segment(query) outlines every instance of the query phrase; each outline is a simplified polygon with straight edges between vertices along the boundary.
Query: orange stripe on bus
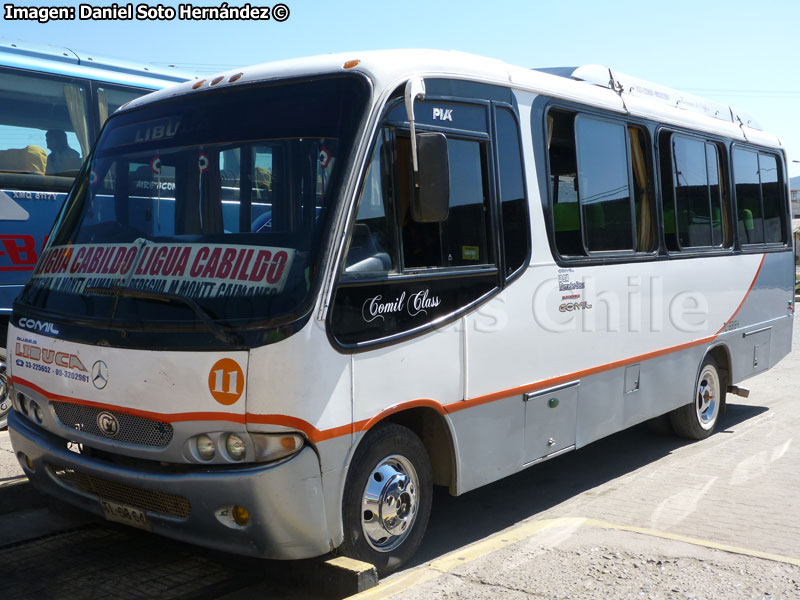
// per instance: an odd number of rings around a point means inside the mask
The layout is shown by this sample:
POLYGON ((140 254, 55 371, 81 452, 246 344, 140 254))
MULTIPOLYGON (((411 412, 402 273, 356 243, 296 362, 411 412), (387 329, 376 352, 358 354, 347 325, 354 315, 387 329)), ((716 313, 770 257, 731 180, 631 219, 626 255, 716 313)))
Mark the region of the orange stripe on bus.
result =
POLYGON ((741 309, 754 287, 767 255, 763 254, 758 268, 743 298, 734 312, 719 331, 715 334, 704 338, 613 362, 549 379, 527 384, 514 388, 477 397, 464 401, 457 402, 446 405, 445 409, 450 413, 502 399, 558 385, 592 375, 622 367, 712 342, 722 333, 725 328, 741 309))
POLYGON ((31 382, 17 376, 11 378, 13 384, 19 384, 33 390, 52 401, 90 407, 102 410, 108 410, 169 423, 185 421, 224 421, 245 424, 245 415, 225 412, 196 412, 174 413, 160 413, 129 408, 60 395, 50 392, 31 382))
POLYGON ((728 325, 735 317, 739 312, 750 294, 754 286, 762 268, 766 258, 766 254, 762 254, 762 258, 756 273, 745 295, 736 309, 729 319, 724 323, 722 327, 717 333, 715 337, 722 333, 728 325))
POLYGON ((280 414, 266 414, 248 413, 244 415, 214 412, 194 412, 167 414, 124 408, 53 394, 30 382, 18 377, 12 377, 12 382, 27 386, 51 400, 115 411, 157 420, 172 422, 197 420, 208 421, 226 421, 245 424, 250 423, 282 426, 300 431, 315 443, 358 432, 366 431, 389 415, 404 410, 421 407, 431 408, 443 415, 457 412, 469 408, 530 392, 544 389, 600 373, 712 342, 719 337, 729 323, 740 311, 755 285, 766 258, 764 254, 754 277, 746 293, 734 312, 717 333, 700 339, 555 377, 445 405, 430 399, 418 399, 398 404, 383 410, 372 418, 328 429, 320 430, 307 421, 299 418, 280 414))

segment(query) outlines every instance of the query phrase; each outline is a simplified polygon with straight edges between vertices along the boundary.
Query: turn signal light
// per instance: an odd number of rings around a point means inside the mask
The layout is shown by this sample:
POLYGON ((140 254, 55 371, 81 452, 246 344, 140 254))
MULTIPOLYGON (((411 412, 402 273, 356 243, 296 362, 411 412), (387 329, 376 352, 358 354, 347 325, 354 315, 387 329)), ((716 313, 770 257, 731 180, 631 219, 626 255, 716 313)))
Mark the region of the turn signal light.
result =
POLYGON ((265 462, 277 460, 293 454, 297 452, 302 448, 304 439, 300 434, 273 434, 251 433, 251 437, 254 443, 255 459, 258 462, 265 462))
POLYGON ((360 60, 356 59, 352 60, 350 60, 344 63, 343 66, 344 69, 350 69, 356 67, 360 62, 360 60))
POLYGON ((233 518, 237 525, 244 526, 248 524, 250 519, 249 511, 241 506, 235 505, 232 510, 232 514, 233 518))

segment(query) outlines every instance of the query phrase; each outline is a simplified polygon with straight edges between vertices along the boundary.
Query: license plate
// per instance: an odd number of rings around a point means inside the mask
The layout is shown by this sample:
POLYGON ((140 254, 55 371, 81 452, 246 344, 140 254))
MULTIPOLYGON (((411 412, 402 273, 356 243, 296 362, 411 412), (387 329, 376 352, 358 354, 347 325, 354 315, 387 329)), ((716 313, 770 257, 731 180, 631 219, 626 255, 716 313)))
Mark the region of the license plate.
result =
POLYGON ((153 530, 152 529, 144 511, 131 507, 103 500, 101 500, 101 505, 106 519, 112 521, 128 525, 149 531, 153 530))

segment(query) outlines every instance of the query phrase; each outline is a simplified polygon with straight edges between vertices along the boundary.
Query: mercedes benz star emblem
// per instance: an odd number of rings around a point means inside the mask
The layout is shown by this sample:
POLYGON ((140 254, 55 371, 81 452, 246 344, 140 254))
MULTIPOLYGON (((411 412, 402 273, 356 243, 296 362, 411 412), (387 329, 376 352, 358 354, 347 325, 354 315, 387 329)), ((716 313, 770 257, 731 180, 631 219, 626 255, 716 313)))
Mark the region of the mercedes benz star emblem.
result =
POLYGON ((107 364, 101 360, 97 360, 92 367, 91 378, 92 382, 95 388, 101 390, 107 385, 109 372, 107 364))

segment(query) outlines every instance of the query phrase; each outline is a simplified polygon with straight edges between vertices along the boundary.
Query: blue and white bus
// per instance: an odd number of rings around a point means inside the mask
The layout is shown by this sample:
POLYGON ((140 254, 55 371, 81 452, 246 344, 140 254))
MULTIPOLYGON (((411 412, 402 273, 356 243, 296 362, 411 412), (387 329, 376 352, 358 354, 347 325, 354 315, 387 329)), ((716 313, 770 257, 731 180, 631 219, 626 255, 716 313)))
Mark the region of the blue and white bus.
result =
MULTIPOLYGON (((68 49, 0 39, 0 334, 4 340, 13 301, 29 278, 59 210, 87 153, 108 116, 121 106, 138 96, 189 78, 170 68, 153 68, 81 53, 68 49)), ((5 376, 0 377, 0 428, 4 427, 10 404, 6 400, 5 376)))

